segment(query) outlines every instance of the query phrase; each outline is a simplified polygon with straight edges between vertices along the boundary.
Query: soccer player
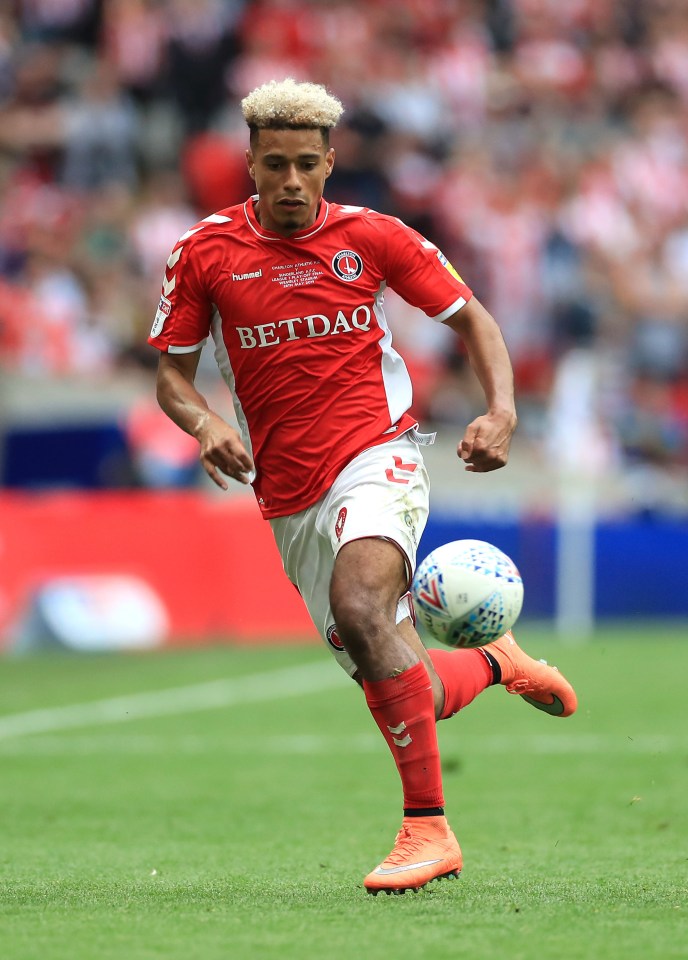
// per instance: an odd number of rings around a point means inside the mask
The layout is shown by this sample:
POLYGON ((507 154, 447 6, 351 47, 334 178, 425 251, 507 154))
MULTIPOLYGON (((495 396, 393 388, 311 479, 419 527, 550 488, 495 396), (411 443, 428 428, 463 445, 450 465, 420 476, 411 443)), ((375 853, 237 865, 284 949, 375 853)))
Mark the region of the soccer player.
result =
POLYGON ((395 350, 382 306, 386 284, 436 322, 445 323, 462 337, 485 396, 486 412, 467 426, 457 452, 468 471, 485 472, 505 466, 516 421, 510 361, 498 326, 437 247, 396 218, 364 208, 328 203, 322 196, 335 159, 328 135, 341 116, 343 106, 320 85, 286 80, 262 85, 241 102, 250 135, 247 164, 258 195, 203 219, 182 236, 168 258, 162 293, 149 341, 161 350, 157 383, 158 401, 170 418, 199 441, 201 462, 214 483, 227 490, 227 478, 252 484, 263 516, 270 522, 288 578, 296 585, 319 632, 345 670, 362 685, 366 702, 396 762, 403 790, 403 822, 391 853, 363 881, 368 892, 401 892, 422 887, 432 879, 457 876, 463 863, 459 845, 445 817, 436 721, 454 715, 490 684, 500 683, 546 713, 567 717, 576 709, 576 693, 556 669, 528 657, 509 634, 482 649, 426 651, 414 628, 408 590, 428 509, 428 479, 420 448, 431 440, 410 416, 411 384, 402 358, 395 350), (240 433, 213 411, 194 385, 200 350, 212 332, 218 365, 232 395, 240 433))

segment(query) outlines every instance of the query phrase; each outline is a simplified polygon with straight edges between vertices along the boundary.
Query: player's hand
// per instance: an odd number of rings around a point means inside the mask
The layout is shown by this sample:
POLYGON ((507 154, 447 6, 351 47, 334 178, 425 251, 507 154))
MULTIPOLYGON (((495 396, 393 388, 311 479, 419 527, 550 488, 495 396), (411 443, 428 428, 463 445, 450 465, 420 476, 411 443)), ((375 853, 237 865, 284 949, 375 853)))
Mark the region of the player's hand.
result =
POLYGON ((243 444, 239 433, 217 415, 210 413, 195 433, 201 446, 200 459, 206 472, 217 486, 224 490, 229 488, 223 474, 243 484, 249 484, 249 475, 254 469, 254 464, 243 444))
POLYGON ((504 411, 480 416, 467 426, 463 439, 457 448, 458 457, 464 461, 466 472, 488 472, 501 468, 507 463, 511 441, 517 422, 516 415, 511 411, 504 411))

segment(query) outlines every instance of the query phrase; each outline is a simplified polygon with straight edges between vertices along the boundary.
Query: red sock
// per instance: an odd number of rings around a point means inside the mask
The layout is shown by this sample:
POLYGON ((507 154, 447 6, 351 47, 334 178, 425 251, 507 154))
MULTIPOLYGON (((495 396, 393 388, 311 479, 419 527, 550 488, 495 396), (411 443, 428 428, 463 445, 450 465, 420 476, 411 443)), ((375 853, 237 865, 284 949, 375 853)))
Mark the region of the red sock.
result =
POLYGON ((486 656, 478 649, 443 650, 439 649, 429 649, 428 652, 438 675, 444 687, 445 699, 441 720, 452 716, 470 703, 476 696, 493 683, 493 675, 491 666, 486 656))
POLYGON ((397 676, 379 681, 364 681, 363 686, 368 706, 392 753, 402 782, 405 809, 443 808, 444 804, 439 750, 437 738, 432 687, 425 664, 419 663, 397 676))

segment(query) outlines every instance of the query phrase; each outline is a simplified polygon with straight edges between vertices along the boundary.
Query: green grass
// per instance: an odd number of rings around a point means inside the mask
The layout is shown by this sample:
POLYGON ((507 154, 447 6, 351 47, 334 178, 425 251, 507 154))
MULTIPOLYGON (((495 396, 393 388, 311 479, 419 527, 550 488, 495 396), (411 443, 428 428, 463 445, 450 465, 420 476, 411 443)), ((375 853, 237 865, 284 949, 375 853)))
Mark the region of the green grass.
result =
POLYGON ((543 715, 500 689, 489 690, 459 716, 440 725, 448 813, 464 850, 465 868, 459 882, 434 884, 417 895, 372 898, 363 893, 361 879, 389 850, 400 820, 399 788, 392 762, 358 691, 317 646, 255 650, 220 648, 149 655, 89 658, 52 656, 0 661, 0 955, 7 960, 202 960, 279 958, 283 960, 410 960, 456 958, 523 960, 543 956, 567 960, 646 960, 688 957, 688 731, 684 693, 688 666, 688 635, 676 629, 662 633, 602 633, 587 646, 558 646, 534 633, 524 642, 531 652, 558 662, 580 692, 579 714, 565 722, 543 715), (213 709, 173 698, 160 715, 136 716, 143 702, 135 694, 230 679, 213 709), (310 680, 297 697, 273 693, 265 702, 251 675, 277 673, 302 663, 310 680), (127 695, 107 716, 61 713, 55 708, 127 695), (7 717, 43 709, 31 734, 7 717))

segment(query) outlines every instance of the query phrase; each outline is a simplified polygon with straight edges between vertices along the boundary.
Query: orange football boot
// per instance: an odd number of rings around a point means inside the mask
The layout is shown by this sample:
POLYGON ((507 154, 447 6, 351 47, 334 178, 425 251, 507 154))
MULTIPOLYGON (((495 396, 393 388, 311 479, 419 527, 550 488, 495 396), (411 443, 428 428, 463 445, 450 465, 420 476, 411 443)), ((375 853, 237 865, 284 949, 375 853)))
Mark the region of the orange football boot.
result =
POLYGON ((364 879, 366 891, 374 895, 381 891, 387 894, 403 894, 408 890, 416 891, 432 880, 453 879, 459 876, 462 866, 462 855, 459 845, 444 816, 404 817, 400 831, 397 835, 394 847, 388 857, 364 879))
POLYGON ((491 654, 498 663, 502 673, 501 682, 509 693, 519 695, 532 706, 553 716, 567 717, 573 714, 577 708, 577 696, 572 686, 555 667, 549 665, 543 660, 535 660, 526 654, 517 644, 511 632, 507 632, 504 636, 484 647, 485 651, 491 654))

